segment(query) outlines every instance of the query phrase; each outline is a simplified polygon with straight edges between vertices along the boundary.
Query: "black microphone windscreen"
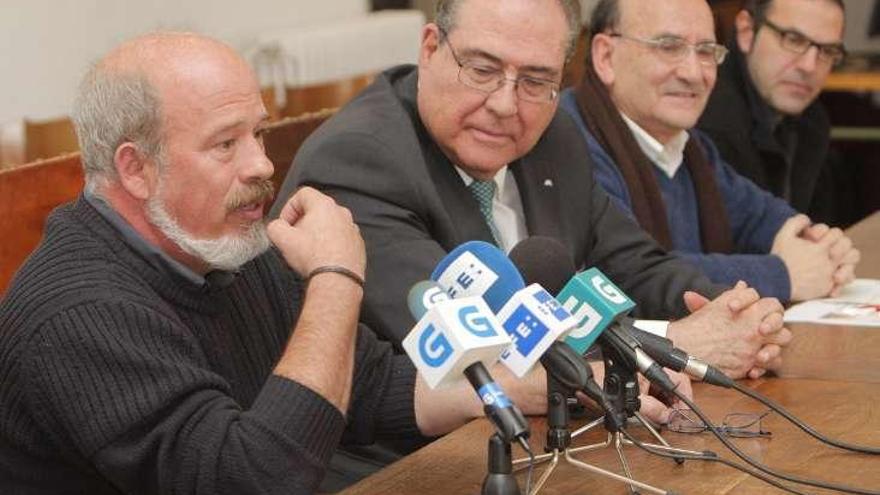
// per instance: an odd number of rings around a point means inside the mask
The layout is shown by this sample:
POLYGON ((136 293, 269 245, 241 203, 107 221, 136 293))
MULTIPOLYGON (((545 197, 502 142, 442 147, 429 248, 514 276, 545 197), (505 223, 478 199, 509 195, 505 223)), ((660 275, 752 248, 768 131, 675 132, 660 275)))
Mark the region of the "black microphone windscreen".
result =
POLYGON ((540 236, 534 236, 525 239, 516 245, 509 254, 509 258, 516 266, 527 283, 537 283, 553 295, 558 294, 569 280, 577 272, 570 252, 565 245, 555 238, 540 236))

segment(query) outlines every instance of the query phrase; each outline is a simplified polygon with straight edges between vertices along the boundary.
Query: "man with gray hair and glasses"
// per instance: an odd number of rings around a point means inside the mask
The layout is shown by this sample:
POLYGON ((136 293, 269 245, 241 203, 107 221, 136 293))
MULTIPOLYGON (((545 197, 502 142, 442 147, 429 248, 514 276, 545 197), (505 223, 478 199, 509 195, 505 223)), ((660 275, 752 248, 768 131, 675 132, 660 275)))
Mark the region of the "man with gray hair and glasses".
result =
POLYGON ((596 178, 620 207, 638 221, 661 245, 702 269, 715 283, 732 284, 743 281, 763 295, 786 301, 825 297, 852 279, 858 253, 848 240, 820 225, 810 227, 809 219, 740 175, 723 161, 709 137, 693 129, 715 83, 718 65, 725 61, 728 50, 715 42, 712 12, 705 0, 658 0, 647 10, 636 0, 599 0, 592 17, 590 54, 583 83, 564 94, 562 106, 577 120, 596 166, 596 178))
POLYGON ((731 52, 728 62, 719 70, 718 83, 697 126, 711 136, 723 158, 741 174, 776 196, 785 199, 797 210, 822 221, 833 222, 837 216, 833 187, 835 172, 828 164, 830 125, 827 114, 817 98, 831 70, 843 60, 846 53, 843 43, 845 13, 843 0, 748 0, 735 17, 735 33, 728 46, 731 52))
MULTIPOLYGON (((554 237, 567 247, 578 269, 597 266, 638 302, 640 317, 675 319, 667 333, 679 345, 737 377, 759 374, 780 361, 780 348, 791 336, 782 326, 780 304, 774 299, 760 299, 752 288, 714 286, 694 267, 664 252, 642 229, 619 210, 594 180, 589 153, 572 119, 558 108, 559 84, 581 27, 577 0, 443 0, 438 2, 436 20, 423 27, 418 65, 392 68, 309 137, 300 150, 279 196, 280 202, 303 184, 318 188, 351 210, 367 244, 367 290, 362 318, 384 337, 398 345, 414 322, 405 304, 410 286, 429 277, 439 260, 458 245, 474 239, 494 243, 507 251, 531 234, 554 237), (715 298, 710 303, 691 290, 715 298)), ((653 417, 663 422, 669 411, 659 408, 653 417)))

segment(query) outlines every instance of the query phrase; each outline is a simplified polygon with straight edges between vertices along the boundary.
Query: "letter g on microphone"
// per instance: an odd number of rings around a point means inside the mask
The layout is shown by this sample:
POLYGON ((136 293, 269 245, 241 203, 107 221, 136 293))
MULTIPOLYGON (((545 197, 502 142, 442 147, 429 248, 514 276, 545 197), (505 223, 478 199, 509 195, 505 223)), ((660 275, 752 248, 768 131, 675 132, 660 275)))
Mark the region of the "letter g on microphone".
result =
POLYGON ((437 332, 435 325, 428 325, 419 337, 419 352, 422 359, 427 365, 435 368, 443 365, 449 358, 452 354, 453 350, 452 346, 447 337, 441 332, 437 332))
POLYGON ((629 299, 625 296, 613 285, 606 279, 599 275, 596 275, 592 277, 591 281, 595 289, 604 297, 613 303, 621 305, 625 304, 629 299))
POLYGON ((478 337, 483 338, 493 337, 498 335, 494 329, 492 324, 486 316, 475 306, 465 306, 460 309, 458 313, 459 320, 463 327, 467 329, 469 332, 478 337))

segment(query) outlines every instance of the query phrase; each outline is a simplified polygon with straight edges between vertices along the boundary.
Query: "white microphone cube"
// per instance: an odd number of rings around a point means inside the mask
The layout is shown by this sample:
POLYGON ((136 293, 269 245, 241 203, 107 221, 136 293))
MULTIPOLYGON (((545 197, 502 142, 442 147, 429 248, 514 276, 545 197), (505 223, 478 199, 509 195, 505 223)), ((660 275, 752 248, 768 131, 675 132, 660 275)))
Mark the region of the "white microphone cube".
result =
POLYGON ((513 341, 512 345, 502 354, 500 360, 518 377, 522 377, 529 372, 554 341, 563 337, 576 326, 577 321, 557 300, 538 284, 532 284, 516 293, 504 306, 497 315, 504 329, 513 341))
POLYGON ((465 369, 478 361, 489 365, 497 360, 499 355, 510 346, 511 340, 485 302, 480 297, 464 297, 440 302, 430 309, 416 324, 401 344, 430 388, 443 387, 461 380, 465 369))

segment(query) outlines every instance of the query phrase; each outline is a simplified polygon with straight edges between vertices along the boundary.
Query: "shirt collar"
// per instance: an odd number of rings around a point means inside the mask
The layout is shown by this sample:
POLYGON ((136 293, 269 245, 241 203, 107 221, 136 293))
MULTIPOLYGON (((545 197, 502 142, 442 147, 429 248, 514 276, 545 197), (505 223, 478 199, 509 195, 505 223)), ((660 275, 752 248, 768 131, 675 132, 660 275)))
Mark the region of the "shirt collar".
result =
MULTIPOLYGON (((505 188, 507 181, 508 166, 504 166, 496 173, 492 180, 496 183, 495 200, 504 196, 505 188)), ((463 180, 466 186, 468 186, 476 180, 455 164, 455 169, 463 180)))
POLYGON ((235 273, 221 270, 215 270, 203 276, 171 257, 156 246, 147 241, 117 212, 102 198, 87 191, 83 194, 85 200, 104 218, 116 229, 125 243, 155 268, 172 277, 202 288, 209 288, 214 287, 221 288, 230 285, 235 277, 235 273))
POLYGON ((633 133, 635 139, 643 153, 662 171, 670 178, 674 177, 677 171, 683 162, 684 154, 684 150, 689 137, 687 132, 683 130, 675 136, 665 145, 659 142, 626 115, 621 112, 621 115, 629 128, 633 133))

